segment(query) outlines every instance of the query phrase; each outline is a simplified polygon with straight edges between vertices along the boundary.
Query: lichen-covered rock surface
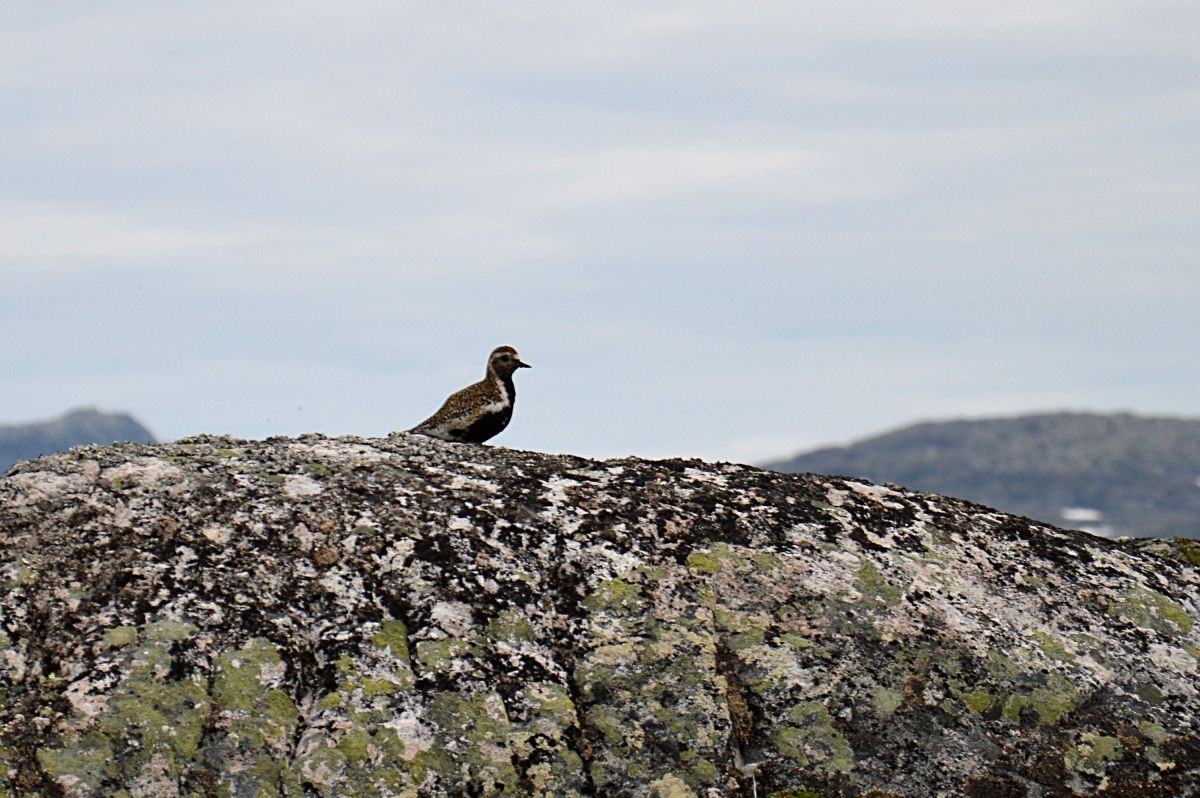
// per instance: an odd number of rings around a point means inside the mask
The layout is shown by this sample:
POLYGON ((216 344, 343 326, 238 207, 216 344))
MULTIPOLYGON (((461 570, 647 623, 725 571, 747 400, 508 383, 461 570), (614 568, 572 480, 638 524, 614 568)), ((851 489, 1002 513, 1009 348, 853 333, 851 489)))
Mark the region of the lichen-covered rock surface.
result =
POLYGON ((1187 796, 1200 794, 1200 574, 1190 551, 1165 543, 1114 542, 1047 527, 960 501, 854 481, 692 461, 595 461, 397 436, 384 440, 312 436, 256 442, 203 436, 168 445, 93 447, 21 464, 0 481, 0 797, 398 796, 911 797, 1187 796))

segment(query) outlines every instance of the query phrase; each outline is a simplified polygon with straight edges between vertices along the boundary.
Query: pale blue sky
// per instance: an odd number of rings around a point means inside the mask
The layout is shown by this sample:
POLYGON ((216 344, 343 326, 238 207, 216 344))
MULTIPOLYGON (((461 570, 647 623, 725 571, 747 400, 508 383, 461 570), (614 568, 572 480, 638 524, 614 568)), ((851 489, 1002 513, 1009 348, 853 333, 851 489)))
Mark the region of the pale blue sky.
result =
POLYGON ((492 346, 512 343, 535 368, 520 374, 517 416, 498 444, 601 456, 639 453, 757 461, 923 419, 1066 408, 1200 414, 1200 6, 1193 2, 572 3, 285 2, 274 3, 8 2, 0 12, 0 364, 0 422, 40 419, 84 403, 131 411, 163 439, 207 431, 254 437, 307 431, 378 435, 419 422, 450 392, 478 378, 492 346))

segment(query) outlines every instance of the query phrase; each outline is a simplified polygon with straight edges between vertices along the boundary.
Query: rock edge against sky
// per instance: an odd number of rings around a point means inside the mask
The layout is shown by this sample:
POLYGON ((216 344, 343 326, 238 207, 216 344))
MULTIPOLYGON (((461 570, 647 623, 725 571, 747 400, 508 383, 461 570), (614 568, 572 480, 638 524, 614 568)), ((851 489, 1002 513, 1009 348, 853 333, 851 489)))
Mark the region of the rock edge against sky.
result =
POLYGON ((588 460, 398 436, 386 439, 305 437, 247 441, 206 436, 158 446, 89 447, 21 464, 0 481, 0 796, 662 796, 1126 796, 1194 796, 1200 779, 1200 559, 1191 542, 1113 542, 1041 525, 962 501, 848 480, 694 461, 588 460))

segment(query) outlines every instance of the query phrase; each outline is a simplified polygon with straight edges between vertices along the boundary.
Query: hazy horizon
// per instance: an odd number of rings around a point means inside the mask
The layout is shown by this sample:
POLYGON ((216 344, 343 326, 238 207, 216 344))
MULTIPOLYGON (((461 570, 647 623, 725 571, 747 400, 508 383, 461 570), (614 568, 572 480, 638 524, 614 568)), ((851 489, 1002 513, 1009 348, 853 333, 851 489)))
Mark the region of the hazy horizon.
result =
MULTIPOLYGON (((1108 411, 1080 408, 1046 408, 1008 413, 955 416, 940 418, 916 418, 892 427, 867 431, 846 439, 819 443, 811 446, 753 460, 741 461, 752 465, 768 465, 827 449, 838 449, 866 442, 895 433, 927 425, 989 421, 1046 416, 1073 415, 1096 416, 1130 416, 1152 420, 1200 421, 1200 415, 1147 414, 1119 409, 1108 411)), ((19 419, 0 419, 0 428, 29 425, 55 421, 73 413, 94 411, 105 414, 127 415, 152 434, 157 442, 168 443, 184 438, 202 435, 229 435, 233 434, 214 430, 199 430, 171 438, 161 436, 135 412, 126 409, 101 407, 93 405, 81 404, 44 418, 19 419)), ((334 437, 338 435, 360 435, 354 432, 326 433, 320 430, 308 430, 309 433, 325 434, 334 437)), ((505 446, 502 436, 487 444, 505 446)), ((685 453, 671 456, 696 457, 685 453)), ((547 453, 578 454, 569 451, 547 453)), ((606 457, 618 458, 623 455, 611 455, 606 457)), ((269 436, 248 439, 260 440, 269 436)))

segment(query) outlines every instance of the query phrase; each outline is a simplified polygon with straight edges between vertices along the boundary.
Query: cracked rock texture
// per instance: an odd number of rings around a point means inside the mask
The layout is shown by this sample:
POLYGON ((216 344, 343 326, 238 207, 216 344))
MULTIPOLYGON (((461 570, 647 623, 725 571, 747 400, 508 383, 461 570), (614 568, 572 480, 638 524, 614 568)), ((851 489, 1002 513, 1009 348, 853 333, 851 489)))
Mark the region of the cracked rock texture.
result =
POLYGON ((1114 542, 1047 527, 965 502, 834 477, 790 475, 703 461, 589 460, 435 441, 403 434, 384 439, 306 437, 256 442, 205 436, 167 445, 92 447, 20 464, 0 481, 0 797, 524 796, 784 797, 891 796, 1187 796, 1200 794, 1200 555, 1189 542, 1114 542))

